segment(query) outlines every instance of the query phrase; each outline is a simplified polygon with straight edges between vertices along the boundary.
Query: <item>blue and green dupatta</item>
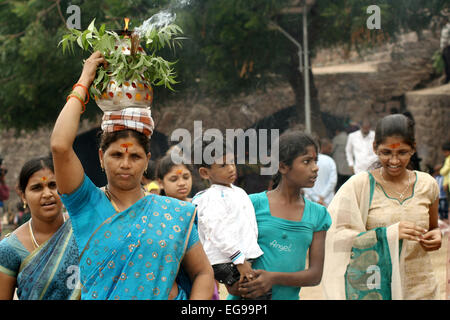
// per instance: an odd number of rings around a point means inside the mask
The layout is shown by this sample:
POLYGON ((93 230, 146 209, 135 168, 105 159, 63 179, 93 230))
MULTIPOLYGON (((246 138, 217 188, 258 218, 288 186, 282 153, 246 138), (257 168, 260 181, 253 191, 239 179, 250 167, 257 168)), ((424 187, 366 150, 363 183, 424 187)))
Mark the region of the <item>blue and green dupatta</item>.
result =
POLYGON ((65 222, 53 236, 47 241, 25 258, 21 264, 17 278, 17 294, 20 300, 59 300, 78 299, 80 295, 78 261, 78 249, 73 234, 71 221, 70 219, 65 222))

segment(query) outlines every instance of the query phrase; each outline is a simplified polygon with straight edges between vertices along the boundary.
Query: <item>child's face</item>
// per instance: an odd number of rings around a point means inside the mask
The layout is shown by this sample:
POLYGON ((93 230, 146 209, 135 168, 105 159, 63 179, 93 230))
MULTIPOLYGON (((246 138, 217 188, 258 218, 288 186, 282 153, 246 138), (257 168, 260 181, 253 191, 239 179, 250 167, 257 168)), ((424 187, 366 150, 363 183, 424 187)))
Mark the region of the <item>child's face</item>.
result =
POLYGON ((217 184, 226 186, 230 186, 237 178, 237 174, 236 167, 234 163, 234 159, 233 155, 223 156, 222 163, 215 162, 217 163, 212 164, 210 168, 204 167, 200 168, 199 172, 203 179, 207 179, 213 184, 217 184))
POLYGON ((314 146, 309 146, 305 149, 307 150, 306 154, 296 157, 289 168, 282 163, 280 163, 280 172, 286 180, 290 185, 294 185, 296 187, 305 188, 309 188, 313 187, 315 182, 317 178, 319 167, 318 169, 317 162, 318 156, 316 150, 314 146))
POLYGON ((166 195, 180 200, 186 200, 189 195, 191 191, 192 185, 192 179, 191 172, 183 165, 176 165, 164 176, 163 180, 159 180, 159 184, 161 185, 164 190, 166 195))

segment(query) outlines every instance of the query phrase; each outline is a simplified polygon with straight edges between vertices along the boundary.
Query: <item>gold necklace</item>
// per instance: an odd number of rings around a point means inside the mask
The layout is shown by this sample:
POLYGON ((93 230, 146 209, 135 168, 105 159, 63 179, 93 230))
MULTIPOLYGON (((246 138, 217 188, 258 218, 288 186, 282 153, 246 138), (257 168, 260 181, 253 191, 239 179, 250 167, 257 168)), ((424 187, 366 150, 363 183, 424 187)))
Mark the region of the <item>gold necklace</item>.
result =
MULTIPOLYGON (((28 226, 29 224, 29 231, 32 241, 34 245, 35 249, 39 247, 40 246, 36 240, 34 234, 33 229, 31 224, 32 222, 32 217, 29 221, 28 226)), ((62 223, 65 223, 66 219, 65 215, 63 213, 63 220, 64 222, 62 223)))
MULTIPOLYGON (((392 190, 399 195, 400 200, 402 200, 404 196, 404 194, 409 188, 411 184, 410 177, 410 175, 408 171, 407 170, 408 178, 408 183, 405 189, 400 193, 397 191, 393 189, 392 190)), ((384 178, 383 171, 383 166, 380 171, 382 180, 385 185, 387 185, 387 183, 384 178)))
MULTIPOLYGON (((120 199, 116 196, 109 190, 108 186, 107 184, 104 188, 104 190, 105 194, 111 203, 113 207, 116 211, 117 212, 121 212, 117 204, 112 197, 113 197, 119 201, 121 203, 120 199)), ((146 195, 145 191, 142 187, 141 190, 143 193, 143 197, 147 196, 146 195)))

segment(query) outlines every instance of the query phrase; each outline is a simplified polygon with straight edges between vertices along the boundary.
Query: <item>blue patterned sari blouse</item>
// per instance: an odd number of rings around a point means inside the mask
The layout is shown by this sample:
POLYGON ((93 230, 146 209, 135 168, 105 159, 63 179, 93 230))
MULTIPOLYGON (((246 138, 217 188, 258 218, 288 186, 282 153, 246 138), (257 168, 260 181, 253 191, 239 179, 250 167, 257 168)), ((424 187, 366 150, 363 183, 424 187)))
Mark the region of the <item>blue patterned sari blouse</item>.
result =
MULTIPOLYGON (((121 212, 117 212, 103 191, 96 187, 85 174, 83 184, 71 194, 60 196, 71 217, 76 241, 80 252, 80 281, 82 286, 81 299, 123 299, 127 300, 136 299, 167 299, 178 272, 180 264, 187 249, 192 229, 194 239, 197 232, 193 224, 196 207, 189 203, 172 198, 154 195, 148 195, 138 201, 132 206, 121 212)), ((188 295, 179 287, 178 299, 185 299, 188 295)))
POLYGON ((59 300, 76 299, 79 297, 78 280, 78 250, 74 240, 70 220, 64 223, 52 237, 36 249, 30 253, 23 245, 18 238, 16 234, 12 233, 0 242, 0 272, 4 273, 17 279, 17 295, 20 300, 59 300))

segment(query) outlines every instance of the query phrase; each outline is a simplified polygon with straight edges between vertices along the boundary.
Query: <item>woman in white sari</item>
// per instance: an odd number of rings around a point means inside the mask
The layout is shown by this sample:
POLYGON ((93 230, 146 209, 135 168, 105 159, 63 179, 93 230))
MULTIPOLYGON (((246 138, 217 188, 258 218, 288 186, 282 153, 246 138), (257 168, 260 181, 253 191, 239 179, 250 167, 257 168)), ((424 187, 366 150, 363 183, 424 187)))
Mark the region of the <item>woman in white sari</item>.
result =
POLYGON ((411 157, 415 150, 414 125, 409 119, 401 114, 386 116, 378 122, 373 147, 381 166, 368 172, 363 172, 353 176, 341 187, 328 207, 333 222, 326 239, 325 262, 323 280, 324 293, 327 299, 349 299, 353 300, 368 299, 439 299, 439 288, 432 267, 428 251, 437 250, 441 247, 441 235, 438 225, 438 185, 431 176, 423 172, 407 170, 407 166, 411 157))

